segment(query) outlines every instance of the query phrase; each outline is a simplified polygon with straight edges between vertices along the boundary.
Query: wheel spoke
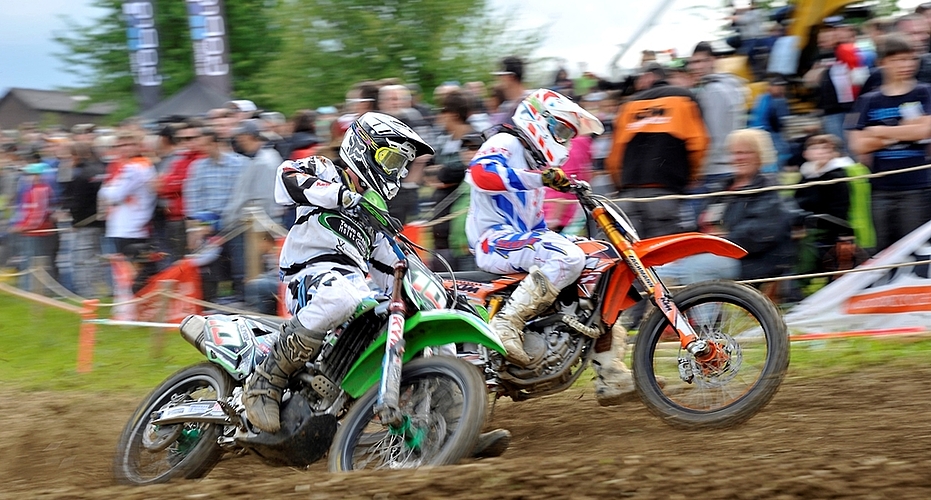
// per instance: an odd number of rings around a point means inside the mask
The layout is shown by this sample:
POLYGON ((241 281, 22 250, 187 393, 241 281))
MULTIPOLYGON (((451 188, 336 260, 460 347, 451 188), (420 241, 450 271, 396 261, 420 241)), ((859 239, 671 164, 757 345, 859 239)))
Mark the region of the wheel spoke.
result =
POLYGON ((452 379, 434 375, 428 378, 416 379, 405 383, 401 388, 400 411, 410 419, 410 429, 403 435, 388 429, 373 417, 357 440, 352 455, 352 469, 396 469, 415 468, 427 463, 432 456, 439 451, 458 423, 462 413, 463 395, 460 389, 452 379))
POLYGON ((749 337, 743 340, 750 345, 744 346, 736 338, 754 330, 762 331, 762 325, 752 314, 740 305, 719 300, 697 303, 685 309, 683 313, 699 337, 714 344, 720 355, 712 361, 703 363, 680 347, 675 358, 657 355, 654 359, 654 371, 668 378, 671 373, 679 381, 678 359, 684 359, 694 379, 688 384, 669 384, 664 391, 665 396, 680 406, 698 411, 711 411, 730 404, 742 397, 756 382, 762 371, 762 365, 766 358, 765 338, 763 343, 749 337), (670 365, 677 371, 672 372, 670 365))
POLYGON ((125 449, 121 450, 121 459, 123 463, 123 473, 130 482, 140 484, 160 481, 169 476, 208 434, 211 424, 179 423, 162 429, 151 424, 151 415, 155 412, 186 402, 201 400, 216 400, 220 398, 220 391, 216 381, 207 376, 192 376, 177 383, 161 394, 142 410, 142 417, 137 421, 125 449), (159 437, 174 441, 157 443, 159 437))

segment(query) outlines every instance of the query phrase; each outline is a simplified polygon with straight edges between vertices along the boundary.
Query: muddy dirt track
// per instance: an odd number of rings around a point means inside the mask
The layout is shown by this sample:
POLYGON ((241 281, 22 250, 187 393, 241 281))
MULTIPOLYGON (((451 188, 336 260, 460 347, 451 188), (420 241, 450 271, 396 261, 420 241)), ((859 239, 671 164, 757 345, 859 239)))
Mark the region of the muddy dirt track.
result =
POLYGON ((515 441, 503 457, 420 471, 329 475, 321 463, 305 470, 267 467, 250 457, 222 461, 206 479, 140 488, 113 485, 109 469, 115 443, 123 424, 143 395, 112 396, 68 393, 24 393, 0 387, 0 498, 110 498, 133 499, 266 498, 638 498, 677 499, 700 498, 888 498, 892 499, 931 498, 931 368, 871 370, 844 378, 788 380, 767 409, 739 428, 725 431, 684 432, 667 427, 637 402, 610 408, 599 408, 588 385, 540 400, 518 403, 502 400, 497 406, 493 424, 511 429, 515 441))

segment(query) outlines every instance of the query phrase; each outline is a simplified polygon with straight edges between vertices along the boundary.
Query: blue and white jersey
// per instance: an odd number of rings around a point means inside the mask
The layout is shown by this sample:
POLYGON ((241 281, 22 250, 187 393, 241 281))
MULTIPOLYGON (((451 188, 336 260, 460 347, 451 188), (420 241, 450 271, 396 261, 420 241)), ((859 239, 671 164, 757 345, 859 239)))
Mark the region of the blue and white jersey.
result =
POLYGON ((487 231, 511 228, 516 233, 546 229, 543 207, 545 194, 540 171, 528 169, 526 150, 517 137, 507 133, 498 133, 485 142, 471 161, 465 180, 471 185, 471 201, 466 224, 466 232, 470 247, 474 249, 487 231))

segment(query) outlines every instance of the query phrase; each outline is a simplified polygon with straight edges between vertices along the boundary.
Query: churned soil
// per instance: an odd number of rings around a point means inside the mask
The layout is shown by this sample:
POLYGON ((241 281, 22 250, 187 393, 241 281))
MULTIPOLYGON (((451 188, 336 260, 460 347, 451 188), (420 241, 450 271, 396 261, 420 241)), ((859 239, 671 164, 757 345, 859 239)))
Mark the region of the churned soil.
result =
POLYGON ((468 461, 455 467, 331 475, 320 462, 306 470, 268 467, 252 457, 224 459, 205 479, 144 487, 115 486, 109 469, 119 432, 143 394, 29 393, 0 387, 0 498, 23 499, 65 498, 178 499, 221 498, 504 498, 622 498, 677 499, 703 498, 766 499, 819 498, 931 498, 931 367, 923 368, 876 368, 833 378, 788 378, 770 405, 744 425, 729 430, 685 431, 669 428, 638 401, 610 408, 598 407, 590 386, 581 386, 550 397, 524 402, 498 401, 490 426, 509 428, 514 437, 510 450, 500 458, 468 461))

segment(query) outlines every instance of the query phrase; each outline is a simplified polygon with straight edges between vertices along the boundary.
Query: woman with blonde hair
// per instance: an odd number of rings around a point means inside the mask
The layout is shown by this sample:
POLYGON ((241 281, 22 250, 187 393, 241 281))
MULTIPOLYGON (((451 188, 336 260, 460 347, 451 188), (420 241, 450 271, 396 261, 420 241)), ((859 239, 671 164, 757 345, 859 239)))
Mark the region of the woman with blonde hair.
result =
POLYGON ((712 279, 754 279, 781 275, 791 268, 795 260, 795 250, 791 235, 791 218, 783 203, 778 191, 767 191, 740 195, 739 191, 750 191, 772 185, 772 181, 761 172, 762 166, 774 161, 775 151, 769 133, 758 129, 740 129, 728 134, 726 142, 734 177, 725 188, 726 194, 708 199, 698 217, 699 230, 725 238, 743 247, 749 253, 743 259, 737 260, 706 254, 690 257, 659 268, 661 277, 685 284, 712 279))

